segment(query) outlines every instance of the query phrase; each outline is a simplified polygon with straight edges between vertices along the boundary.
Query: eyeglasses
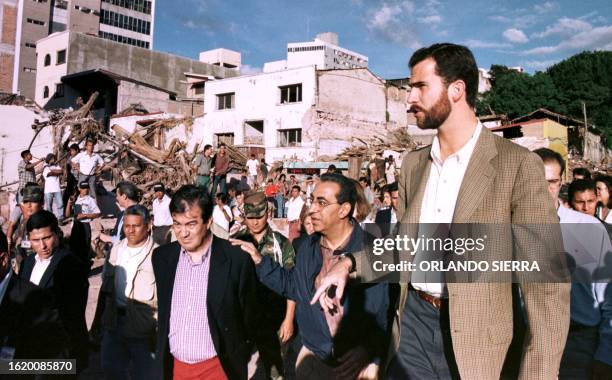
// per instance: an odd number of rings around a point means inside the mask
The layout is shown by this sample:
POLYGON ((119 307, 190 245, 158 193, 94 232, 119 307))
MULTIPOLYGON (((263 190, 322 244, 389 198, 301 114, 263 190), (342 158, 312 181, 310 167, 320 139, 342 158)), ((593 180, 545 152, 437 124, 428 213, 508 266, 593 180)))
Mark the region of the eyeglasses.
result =
POLYGON ((337 202, 329 202, 324 199, 314 199, 311 197, 310 199, 311 203, 311 207, 316 204, 319 209, 323 209, 327 207, 328 206, 335 204, 340 204, 337 202))

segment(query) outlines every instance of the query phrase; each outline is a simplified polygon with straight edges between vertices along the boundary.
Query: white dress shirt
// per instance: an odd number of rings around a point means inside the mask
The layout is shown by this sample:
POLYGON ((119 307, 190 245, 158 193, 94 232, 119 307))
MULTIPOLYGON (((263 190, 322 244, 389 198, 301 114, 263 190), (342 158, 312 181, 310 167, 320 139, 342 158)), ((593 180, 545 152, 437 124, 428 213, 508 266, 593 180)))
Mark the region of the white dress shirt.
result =
POLYGON ((305 203, 303 199, 299 195, 295 198, 291 198, 286 202, 285 206, 287 209, 287 220, 292 221, 299 220, 302 209, 305 203))
POLYGON ((169 207, 171 199, 168 195, 164 195, 161 201, 157 198, 155 198, 152 203, 153 213, 154 216, 153 225, 157 227, 162 226, 169 226, 173 224, 173 222, 170 211, 169 207))
POLYGON ((45 259, 41 258, 37 253, 35 256, 35 264, 32 271, 29 281, 38 286, 44 274, 51 262, 52 257, 45 259))
MULTIPOLYGON (((455 207, 464 176, 482 129, 482 125, 479 121, 472 136, 461 149, 449 156, 443 161, 441 157, 439 140, 437 134, 434 138, 431 148, 432 163, 422 202, 419 222, 423 224, 428 223, 444 223, 448 224, 452 223, 455 207)), ((446 287, 445 283, 429 282, 423 283, 412 282, 413 287, 436 297, 443 297, 446 293, 446 287)), ((421 236, 421 230, 417 236, 421 236)))

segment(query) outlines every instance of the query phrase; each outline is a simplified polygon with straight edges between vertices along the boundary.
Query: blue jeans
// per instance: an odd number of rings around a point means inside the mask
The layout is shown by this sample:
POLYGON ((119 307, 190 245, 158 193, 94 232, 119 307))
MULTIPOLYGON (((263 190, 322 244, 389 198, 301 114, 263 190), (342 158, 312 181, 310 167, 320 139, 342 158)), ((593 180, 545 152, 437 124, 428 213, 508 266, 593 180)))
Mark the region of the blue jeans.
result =
POLYGON ((44 205, 46 210, 53 212, 53 208, 52 206, 54 203, 56 210, 54 213, 60 223, 64 218, 64 207, 61 192, 54 192, 52 193, 44 193, 44 199, 45 203, 44 205))
POLYGON ((155 362, 155 354, 150 349, 149 338, 126 338, 121 333, 124 323, 124 317, 118 316, 116 330, 105 329, 102 341, 101 350, 101 363, 106 379, 119 380, 127 379, 142 380, 151 380, 156 379, 155 362), (130 374, 130 363, 132 370, 130 374))
POLYGON ((275 199, 277 204, 276 217, 278 218, 282 218, 284 217, 285 209, 285 202, 284 195, 282 194, 276 194, 275 199))
POLYGON ((215 175, 214 177, 214 181, 213 186, 211 193, 211 198, 212 196, 213 200, 217 193, 218 192, 226 193, 226 175, 223 175, 219 176, 215 175), (217 190, 217 188, 220 183, 220 190, 217 190))

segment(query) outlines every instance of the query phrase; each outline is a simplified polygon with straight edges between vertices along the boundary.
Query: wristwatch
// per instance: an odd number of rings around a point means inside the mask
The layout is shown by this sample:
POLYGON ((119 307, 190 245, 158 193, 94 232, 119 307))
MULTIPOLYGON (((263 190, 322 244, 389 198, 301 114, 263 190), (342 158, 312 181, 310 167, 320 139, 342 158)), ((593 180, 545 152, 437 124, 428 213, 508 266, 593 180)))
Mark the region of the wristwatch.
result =
POLYGON ((353 254, 349 252, 345 252, 340 255, 341 257, 345 257, 351 260, 351 267, 349 271, 349 274, 355 272, 356 270, 356 260, 353 254))

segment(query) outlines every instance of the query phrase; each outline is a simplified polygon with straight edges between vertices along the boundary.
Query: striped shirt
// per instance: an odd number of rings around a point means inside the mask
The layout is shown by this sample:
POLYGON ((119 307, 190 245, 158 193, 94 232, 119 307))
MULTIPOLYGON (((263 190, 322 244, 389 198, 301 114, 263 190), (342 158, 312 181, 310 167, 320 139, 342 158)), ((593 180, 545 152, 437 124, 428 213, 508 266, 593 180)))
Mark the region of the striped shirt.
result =
POLYGON ((217 355, 213 342, 208 322, 207 303, 207 293, 211 251, 210 246, 203 256, 200 262, 194 263, 185 249, 181 249, 177 266, 172 296, 170 316, 169 343, 170 351, 173 357, 184 363, 192 364, 201 362, 214 357, 217 355))

